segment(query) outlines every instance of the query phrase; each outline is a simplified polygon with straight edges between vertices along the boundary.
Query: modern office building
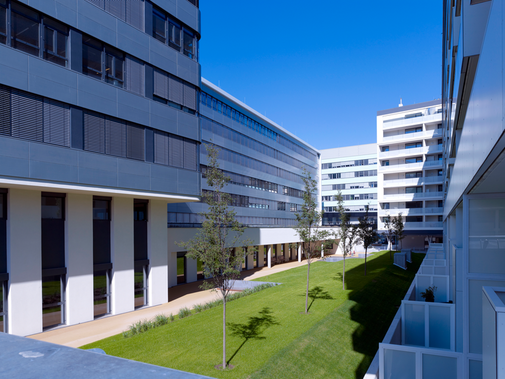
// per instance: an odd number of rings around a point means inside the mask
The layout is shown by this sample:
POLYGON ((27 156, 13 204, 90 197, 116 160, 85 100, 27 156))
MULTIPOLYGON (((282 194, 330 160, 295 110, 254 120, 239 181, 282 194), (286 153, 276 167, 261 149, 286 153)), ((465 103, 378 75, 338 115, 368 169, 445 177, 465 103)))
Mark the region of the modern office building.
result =
MULTIPOLYGON (((301 250, 295 246, 300 240, 292 228, 296 223, 295 215, 303 202, 303 181, 304 169, 309 172, 313 178, 319 179, 319 152, 302 140, 205 79, 202 79, 199 109, 200 113, 202 133, 202 146, 200 150, 200 160, 202 176, 202 191, 210 190, 205 179, 207 157, 205 145, 212 143, 220 149, 218 162, 220 167, 231 180, 223 190, 231 195, 233 208, 237 216, 237 220, 248 227, 244 235, 244 239, 250 239, 256 252, 245 261, 243 269, 266 266, 288 260, 301 259, 301 250)), ((177 244, 194 236, 202 222, 203 218, 200 213, 207 210, 207 205, 201 202, 173 204, 168 205, 170 287, 179 283, 195 281, 203 276, 201 265, 185 256, 187 252, 177 244)), ((246 247, 236 247, 238 252, 246 247)))
POLYGON ((197 96, 200 85, 200 66, 198 62, 198 40, 200 36, 200 11, 192 0, 128 0, 56 0, 32 1, 0 0, 0 331, 21 335, 37 333, 53 325, 82 323, 104 314, 117 314, 134 310, 137 306, 161 304, 168 301, 167 203, 199 200, 201 176, 199 170, 200 129, 197 96))
POLYGON ((440 100, 436 100, 407 106, 400 105, 399 107, 377 112, 377 135, 378 173, 379 232, 384 231, 384 219, 402 214, 405 228, 405 237, 401 243, 404 248, 424 248, 428 241, 441 242, 443 231, 442 215, 444 194, 443 189, 444 180, 443 173, 443 151, 442 108, 440 100))
POLYGON ((360 145, 321 150, 321 193, 324 213, 323 218, 323 225, 333 226, 338 224, 339 218, 337 207, 336 195, 340 192, 343 198, 345 208, 351 223, 357 223, 360 217, 365 216, 367 207, 370 219, 377 220, 377 195, 378 191, 377 184, 377 144, 360 145))
POLYGON ((505 7, 502 1, 479 2, 467 0, 453 2, 446 0, 444 6, 442 112, 445 169, 444 242, 426 257, 411 289, 412 297, 406 297, 379 351, 378 359, 381 378, 461 378, 465 379, 502 378, 504 373, 505 315, 505 120, 503 101, 505 97, 504 55, 505 51, 505 7), (430 285, 438 286, 434 303, 420 302, 419 293, 430 285))

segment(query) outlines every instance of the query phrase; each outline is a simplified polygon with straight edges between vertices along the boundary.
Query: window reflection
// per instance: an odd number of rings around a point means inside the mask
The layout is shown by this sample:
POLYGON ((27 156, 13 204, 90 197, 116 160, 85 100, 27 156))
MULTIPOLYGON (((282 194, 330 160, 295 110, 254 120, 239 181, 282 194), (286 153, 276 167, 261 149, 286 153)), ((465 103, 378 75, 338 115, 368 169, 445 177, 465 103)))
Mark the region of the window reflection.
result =
POLYGON ((11 5, 11 46, 15 48, 33 55, 39 55, 39 28, 40 18, 37 12, 35 12, 20 4, 12 2, 11 5))
POLYGON ((42 281, 43 303, 43 328, 59 325, 63 322, 63 311, 62 304, 63 306, 62 297, 63 281, 61 276, 51 276, 49 277, 44 277, 42 281))
POLYGON ((98 200, 94 199, 93 202, 93 219, 96 220, 110 220, 110 201, 108 200, 98 200))

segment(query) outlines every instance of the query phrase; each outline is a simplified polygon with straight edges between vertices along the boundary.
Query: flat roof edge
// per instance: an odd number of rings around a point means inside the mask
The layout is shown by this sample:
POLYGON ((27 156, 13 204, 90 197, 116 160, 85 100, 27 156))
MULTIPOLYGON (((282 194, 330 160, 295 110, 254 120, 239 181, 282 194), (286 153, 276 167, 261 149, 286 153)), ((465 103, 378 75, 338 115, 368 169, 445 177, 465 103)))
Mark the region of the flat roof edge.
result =
POLYGON ((434 100, 425 102, 418 103, 410 105, 406 105, 402 107, 397 107, 379 111, 377 112, 377 116, 379 116, 394 113, 411 110, 414 109, 427 107, 437 105, 441 105, 441 101, 439 98, 438 100, 434 100))

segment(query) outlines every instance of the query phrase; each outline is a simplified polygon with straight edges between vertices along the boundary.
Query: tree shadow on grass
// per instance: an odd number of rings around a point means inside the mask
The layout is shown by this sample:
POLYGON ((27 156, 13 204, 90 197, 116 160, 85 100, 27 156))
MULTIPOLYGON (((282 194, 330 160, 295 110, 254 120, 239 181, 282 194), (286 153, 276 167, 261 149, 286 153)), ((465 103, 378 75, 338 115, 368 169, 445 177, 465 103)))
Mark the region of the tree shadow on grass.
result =
POLYGON ((233 354, 227 362, 228 365, 249 339, 267 339, 262 334, 266 329, 274 325, 280 325, 273 315, 271 310, 269 307, 265 307, 259 312, 259 316, 250 316, 248 322, 243 324, 237 323, 227 323, 232 335, 245 339, 233 354))
POLYGON ((328 300, 332 300, 334 298, 327 292, 329 291, 324 291, 324 288, 320 286, 315 286, 315 287, 309 290, 308 297, 311 298, 311 302, 306 310, 309 311, 315 300, 318 299, 328 300))

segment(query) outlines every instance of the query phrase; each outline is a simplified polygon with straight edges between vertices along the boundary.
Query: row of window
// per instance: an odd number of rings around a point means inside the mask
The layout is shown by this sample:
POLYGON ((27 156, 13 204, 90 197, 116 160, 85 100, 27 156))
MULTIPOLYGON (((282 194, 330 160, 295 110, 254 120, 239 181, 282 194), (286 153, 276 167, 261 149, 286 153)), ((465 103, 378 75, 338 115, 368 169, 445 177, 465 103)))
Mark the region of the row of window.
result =
MULTIPOLYGON (((371 188, 377 188, 377 182, 364 182, 360 183, 348 183, 338 184, 331 186, 333 191, 334 190, 343 190, 350 189, 371 188)), ((323 186, 326 187, 328 186, 323 186)))
MULTIPOLYGON (((70 44, 78 42, 69 39, 69 27, 51 18, 41 14, 15 1, 0 0, 0 42, 14 48, 39 57, 65 67, 70 67, 68 61, 70 44)), ((97 39, 83 34, 78 43, 82 46, 82 69, 73 67, 84 74, 143 96, 145 95, 145 75, 146 66, 144 62, 125 54, 124 52, 106 44, 97 39)), ((192 114, 196 114, 197 106, 197 91, 195 86, 172 76, 160 70, 156 70, 153 78, 147 78, 154 81, 154 89, 153 98, 192 114)), ((123 2, 114 0, 118 5, 123 2)))
MULTIPOLYGON (((197 39, 195 33, 189 28, 169 15, 160 8, 153 5, 152 18, 152 31, 149 31, 153 37, 168 45, 192 59, 197 60, 197 39)), ((145 31, 145 0, 129 0, 125 1, 115 0, 86 0, 141 31, 145 31)), ((192 4, 197 5, 197 0, 189 0, 192 4)))
MULTIPOLYGON (((405 158, 405 164, 419 163, 423 162, 423 157, 414 157, 410 158, 405 158)), ((435 160, 435 156, 430 156, 428 157, 433 157, 433 159, 426 159, 427 163, 429 161, 436 161, 434 160, 442 161, 443 159, 443 154, 438 154, 435 160)), ((390 161, 388 160, 385 160, 381 161, 381 166, 390 166, 390 161)))
POLYGON ((102 154, 157 163, 196 171, 198 167, 198 147, 196 142, 163 132, 93 112, 85 111, 75 107, 16 89, 0 86, 0 135, 57 145, 67 147, 71 147, 102 154), (71 118, 71 113, 76 114, 71 118))
MULTIPOLYGON (((251 227, 258 226, 292 227, 297 225, 296 219, 262 217, 242 216, 236 216, 236 220, 243 225, 251 227)), ((168 227, 183 227, 192 226, 199 227, 205 219, 203 215, 192 213, 182 213, 168 212, 168 227)))
POLYGON ((271 147, 245 135, 201 115, 201 123, 202 129, 232 141, 261 153, 275 159, 300 169, 305 168, 310 172, 313 177, 317 175, 317 168, 309 167, 304 163, 271 147))
MULTIPOLYGON (((301 205, 293 203, 280 202, 278 201, 258 198, 235 194, 228 194, 230 198, 230 206, 260 209, 274 210, 283 211, 296 212, 301 209, 301 205)), ((204 189, 203 193, 207 193, 212 192, 204 189)))
POLYGON ((368 165, 373 165, 377 164, 377 160, 376 158, 372 158, 370 159, 354 160, 338 162, 326 163, 322 164, 322 169, 340 168, 345 167, 350 167, 368 165))
MULTIPOLYGON (((275 193, 281 194, 292 197, 303 198, 304 192, 300 190, 285 186, 279 185, 274 183, 251 177, 223 170, 223 172, 226 176, 230 178, 229 184, 240 185, 249 188, 275 193)), ((200 167, 202 174, 202 178, 206 179, 207 166, 201 165, 200 167)))
MULTIPOLYGON (((354 195, 350 194, 342 194, 342 200, 346 201, 357 200, 368 200, 368 199, 372 200, 377 199, 377 193, 371 193, 369 194, 358 194, 354 195)), ((331 201, 336 201, 336 196, 334 196, 331 201)))
POLYGON ((315 164, 317 159, 316 154, 307 150, 287 139, 273 130, 257 122, 217 99, 204 92, 201 92, 200 100, 202 105, 204 105, 234 120, 267 137, 276 141, 280 144, 301 155, 312 160, 315 164))
MULTIPOLYGON (((298 183, 303 184, 303 180, 301 176, 288 171, 258 160, 249 157, 221 147, 219 147, 219 154, 218 158, 222 160, 226 161, 249 168, 258 171, 278 177, 298 183)), ((207 151, 203 150, 205 155, 207 155, 207 151)), ((203 149, 205 149, 205 144, 203 145, 203 149)), ((205 142, 209 143, 208 141, 205 142)))
POLYGON ((329 174, 322 174, 322 180, 338 179, 345 178, 364 177, 373 176, 377 176, 377 170, 364 170, 366 171, 350 172, 335 173, 329 174))

